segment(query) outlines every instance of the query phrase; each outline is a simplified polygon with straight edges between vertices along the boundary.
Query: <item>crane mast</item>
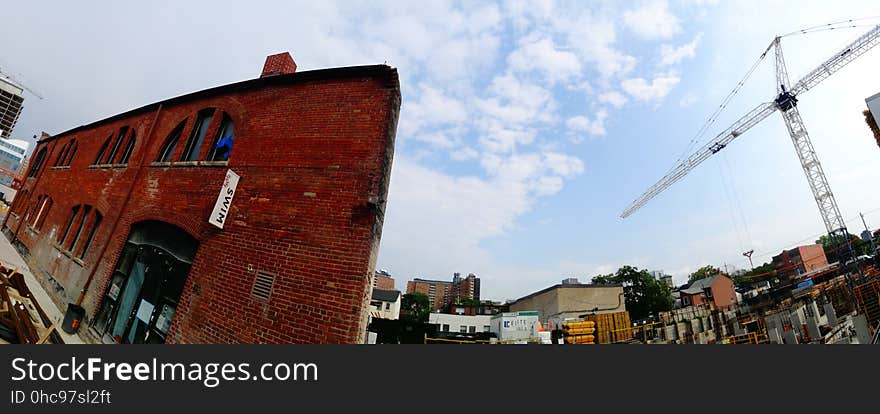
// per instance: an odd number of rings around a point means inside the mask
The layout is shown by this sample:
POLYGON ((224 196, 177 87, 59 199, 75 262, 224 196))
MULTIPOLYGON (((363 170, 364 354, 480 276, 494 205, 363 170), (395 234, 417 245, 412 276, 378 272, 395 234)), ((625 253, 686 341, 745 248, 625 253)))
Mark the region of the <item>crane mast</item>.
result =
POLYGON ((823 220, 826 230, 830 234, 847 234, 846 226, 817 155, 814 149, 803 121, 797 108, 797 98, 791 91, 787 90, 789 79, 781 45, 781 38, 777 36, 774 40, 776 63, 776 76, 779 94, 775 100, 777 107, 782 115, 796 152, 823 220))

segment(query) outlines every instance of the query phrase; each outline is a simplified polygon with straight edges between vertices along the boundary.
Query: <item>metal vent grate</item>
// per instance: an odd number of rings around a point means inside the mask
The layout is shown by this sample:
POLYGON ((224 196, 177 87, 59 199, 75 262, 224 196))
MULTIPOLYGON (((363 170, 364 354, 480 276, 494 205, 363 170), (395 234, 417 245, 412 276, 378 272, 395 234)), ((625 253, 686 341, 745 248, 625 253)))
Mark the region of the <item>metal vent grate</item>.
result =
POLYGON ((274 283, 275 275, 261 271, 257 271, 254 283, 251 291, 251 295, 254 299, 265 302, 268 302, 271 296, 274 283))

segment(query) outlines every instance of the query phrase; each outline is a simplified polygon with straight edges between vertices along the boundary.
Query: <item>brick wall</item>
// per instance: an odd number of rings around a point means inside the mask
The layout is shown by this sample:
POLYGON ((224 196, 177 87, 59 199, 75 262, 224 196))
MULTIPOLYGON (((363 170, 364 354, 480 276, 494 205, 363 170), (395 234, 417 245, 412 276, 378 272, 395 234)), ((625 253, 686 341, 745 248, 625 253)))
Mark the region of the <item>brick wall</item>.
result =
POLYGON ((15 235, 38 268, 52 277, 45 279, 64 288, 60 293, 51 288, 57 302, 77 302, 85 286, 83 304, 92 318, 97 311, 132 225, 144 220, 159 220, 178 226, 200 242, 167 340, 177 343, 362 343, 387 194, 400 96, 396 70, 383 66, 321 70, 268 77, 200 92, 154 104, 39 141, 36 151, 47 148, 49 162, 33 177, 27 179, 4 226, 6 235, 15 235), (234 122, 235 142, 229 162, 154 164, 167 136, 183 119, 189 119, 172 160, 179 157, 199 109, 217 108, 198 159, 204 160, 219 124, 221 110, 234 122), (64 227, 74 205, 91 204, 104 216, 91 246, 81 261, 56 246, 55 237, 64 227), (128 166, 92 167, 105 138, 126 126, 135 129, 137 141, 128 166), (241 176, 226 225, 222 231, 207 222, 228 168, 241 176), (49 195, 54 203, 39 231, 21 223, 38 195, 49 195), (257 270, 276 274, 271 300, 266 303, 249 298, 257 270), (61 147, 74 137, 79 145, 70 167, 51 167, 61 147))
POLYGON ((395 280, 391 277, 380 274, 375 275, 376 280, 375 281, 375 289, 386 290, 395 290, 395 280))

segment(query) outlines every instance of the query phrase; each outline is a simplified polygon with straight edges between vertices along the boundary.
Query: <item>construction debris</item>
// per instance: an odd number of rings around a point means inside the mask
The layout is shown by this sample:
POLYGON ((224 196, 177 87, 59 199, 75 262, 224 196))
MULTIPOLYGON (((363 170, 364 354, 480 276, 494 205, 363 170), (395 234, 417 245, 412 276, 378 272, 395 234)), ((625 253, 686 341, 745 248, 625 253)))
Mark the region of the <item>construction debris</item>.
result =
POLYGON ((15 269, 9 269, 4 266, 0 265, 0 344, 40 344, 51 343, 60 344, 64 343, 56 328, 39 305, 25 283, 24 276, 15 269))

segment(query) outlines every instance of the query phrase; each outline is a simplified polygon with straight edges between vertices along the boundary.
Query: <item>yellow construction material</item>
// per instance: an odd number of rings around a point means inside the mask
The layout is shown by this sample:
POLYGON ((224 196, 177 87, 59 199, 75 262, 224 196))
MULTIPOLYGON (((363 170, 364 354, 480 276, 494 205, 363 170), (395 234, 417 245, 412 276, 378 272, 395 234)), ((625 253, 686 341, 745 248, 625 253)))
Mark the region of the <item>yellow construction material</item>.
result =
POLYGON ((571 344, 595 344, 595 336, 591 335, 578 335, 576 336, 570 336, 565 338, 566 343, 571 344))
POLYGON ((575 321, 573 322, 564 322, 562 328, 563 330, 576 329, 591 328, 595 328, 596 324, 594 321, 575 321))
POLYGON ((586 328, 570 329, 564 331, 566 334, 571 335, 581 335, 594 334, 596 331, 596 329, 591 327, 590 328, 586 328))
POLYGON ((622 312, 588 315, 584 316, 585 322, 591 322, 595 323, 596 331, 596 343, 602 344, 606 344, 618 342, 623 342, 631 339, 633 335, 633 331, 628 312, 622 312))

